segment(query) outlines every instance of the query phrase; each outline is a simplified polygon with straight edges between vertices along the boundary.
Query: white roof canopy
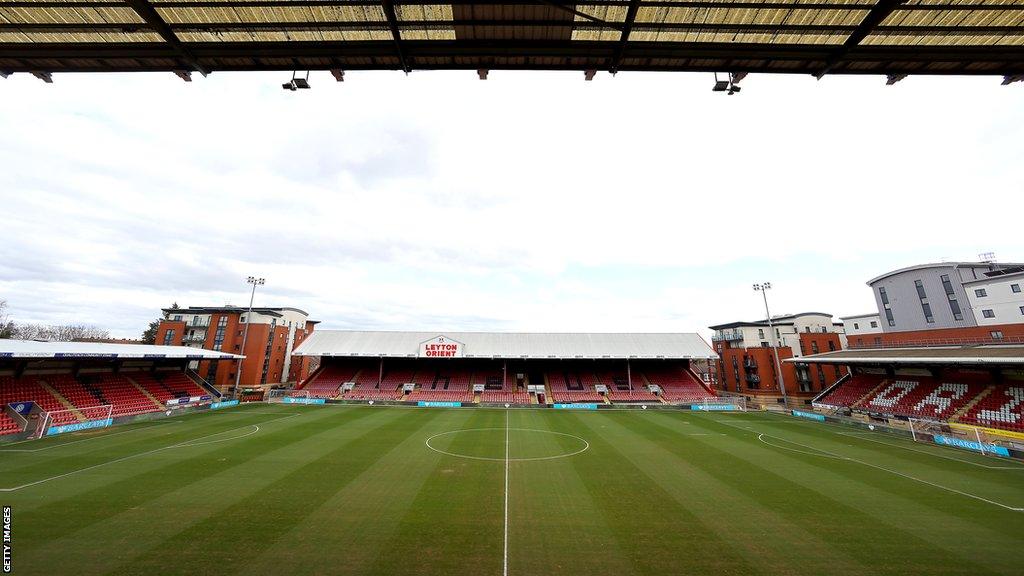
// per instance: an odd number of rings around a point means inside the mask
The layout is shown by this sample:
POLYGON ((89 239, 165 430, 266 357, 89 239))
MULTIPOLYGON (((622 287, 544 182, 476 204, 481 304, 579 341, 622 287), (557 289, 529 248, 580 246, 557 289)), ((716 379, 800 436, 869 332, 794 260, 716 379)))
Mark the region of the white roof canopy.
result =
POLYGON ((708 344, 696 333, 500 333, 478 332, 406 332, 319 330, 310 335, 293 354, 301 356, 390 357, 414 358, 429 355, 421 353, 421 345, 441 337, 462 345, 458 357, 465 358, 552 359, 708 359, 717 357, 708 344))
POLYGON ((203 360, 243 358, 243 356, 222 352, 182 346, 169 346, 81 342, 54 342, 23 340, 12 340, 0 339, 0 359, 11 358, 106 358, 169 359, 196 359, 203 360))

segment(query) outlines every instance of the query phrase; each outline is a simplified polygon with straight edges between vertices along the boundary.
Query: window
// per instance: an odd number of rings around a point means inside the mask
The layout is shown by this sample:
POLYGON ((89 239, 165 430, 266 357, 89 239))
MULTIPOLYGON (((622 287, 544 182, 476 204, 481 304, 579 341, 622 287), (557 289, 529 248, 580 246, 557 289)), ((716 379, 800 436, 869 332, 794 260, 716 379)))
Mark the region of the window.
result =
POLYGON ((174 317, 174 321, 182 321, 182 315, 175 315, 174 317))
POLYGON ((1000 331, 991 331, 990 334, 991 338, 995 340, 999 340, 1003 339, 1003 333, 1000 331))
POLYGON ((1020 310, 1023 316, 1024 314, 1024 306, 1022 306, 1021 305, 1020 310))
POLYGON ((986 297, 987 293, 986 289, 975 289, 975 293, 976 297, 986 297))
POLYGON ((878 325, 877 321, 871 321, 870 323, 870 327, 873 328, 877 328, 878 326, 878 325))
POLYGON ((953 288, 948 275, 942 275, 940 278, 952 312, 955 321, 963 321, 963 316, 957 300, 955 292, 953 288))
POLYGON ((759 328, 758 331, 758 339, 763 339, 765 338, 764 334, 764 330, 763 328, 759 328))
MULTIPOLYGON (((769 347, 769 342, 765 341, 761 341, 760 343, 762 348, 763 347, 765 348, 769 347)), ((1023 306, 1022 308, 1024 308, 1023 306)))
POLYGON ((813 354, 815 354, 819 353, 819 349, 818 345, 816 341, 812 341, 811 344, 811 349, 813 354))
POLYGON ((1021 293, 1021 288, 1019 284, 1012 284, 1010 287, 1012 292, 1015 293, 1021 293))
POLYGON ((881 299, 885 313, 886 318, 889 326, 894 326, 896 325, 889 301, 886 291, 884 287, 880 287, 879 290, 880 299, 881 299))
POLYGON ((836 351, 835 344, 833 341, 829 340, 828 342, 828 346, 830 351, 836 351))
POLYGON ((934 319, 928 299, 921 280, 915 280, 915 287, 921 303, 923 312, 927 323, 934 323, 934 319))
POLYGON ((175 333, 175 330, 171 329, 165 333, 163 341, 163 345, 172 345, 175 333))
POLYGON ((985 309, 982 311, 984 319, 985 318, 994 318, 995 316, 994 311, 991 309, 985 309))
POLYGON ((859 330, 859 323, 854 323, 854 328, 855 330, 859 330))

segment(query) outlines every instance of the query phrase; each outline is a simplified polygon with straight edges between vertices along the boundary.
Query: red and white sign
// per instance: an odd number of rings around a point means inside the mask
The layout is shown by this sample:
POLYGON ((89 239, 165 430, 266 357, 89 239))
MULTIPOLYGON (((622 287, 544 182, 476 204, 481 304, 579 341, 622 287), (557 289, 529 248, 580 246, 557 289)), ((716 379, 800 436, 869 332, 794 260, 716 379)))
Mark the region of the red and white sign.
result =
POLYGON ((464 345, 460 342, 455 341, 443 336, 438 336, 420 344, 419 356, 426 358, 461 358, 464 354, 464 345))

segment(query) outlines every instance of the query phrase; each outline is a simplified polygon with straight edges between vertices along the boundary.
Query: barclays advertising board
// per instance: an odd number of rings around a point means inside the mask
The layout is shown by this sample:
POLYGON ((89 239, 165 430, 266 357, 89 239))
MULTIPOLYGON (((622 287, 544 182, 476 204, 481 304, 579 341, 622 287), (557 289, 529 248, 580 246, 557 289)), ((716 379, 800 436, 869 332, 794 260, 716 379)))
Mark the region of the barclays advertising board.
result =
POLYGON ((984 444, 974 441, 940 435, 934 435, 933 440, 938 444, 956 447, 1006 457, 1010 456, 1009 451, 1004 447, 991 444, 984 444))
POLYGON ((590 410, 597 410, 599 406, 595 403, 575 403, 561 404, 557 403, 553 405, 553 408, 558 409, 590 410))
POLYGON ((425 407, 462 407, 462 402, 445 401, 419 401, 416 406, 425 407))
POLYGON ((794 416, 798 417, 805 418, 817 421, 824 422, 826 419, 824 415, 796 410, 792 410, 791 413, 794 416))
POLYGON ((287 404, 325 404, 326 400, 322 398, 315 398, 293 397, 282 397, 282 403, 287 404))
POLYGON ((210 404, 210 409, 212 410, 230 407, 232 406, 236 406, 239 404, 239 400, 229 400, 231 401, 215 402, 210 404))
POLYGON ((109 426, 112 424, 112 419, 103 419, 58 426, 51 426, 46 432, 47 436, 73 432, 90 429, 101 428, 109 426))

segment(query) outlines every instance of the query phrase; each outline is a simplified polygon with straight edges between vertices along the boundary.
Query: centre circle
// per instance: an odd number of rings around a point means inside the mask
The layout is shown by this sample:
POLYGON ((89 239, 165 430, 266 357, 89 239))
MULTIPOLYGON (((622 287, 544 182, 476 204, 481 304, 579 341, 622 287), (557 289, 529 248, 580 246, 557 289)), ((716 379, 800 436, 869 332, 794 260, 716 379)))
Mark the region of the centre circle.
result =
POLYGON ((474 428, 447 431, 435 434, 426 439, 425 444, 430 450, 450 456, 467 459, 504 462, 506 450, 510 451, 507 461, 538 461, 565 458, 577 455, 589 449, 590 445, 585 439, 571 434, 547 430, 523 428, 474 428), (530 452, 531 437, 540 439, 541 435, 552 435, 572 439, 572 445, 567 448, 559 446, 558 452, 548 454, 533 445, 534 454, 530 452), (474 443, 473 448, 484 448, 484 453, 493 452, 501 455, 493 456, 472 453, 468 448, 452 448, 455 439, 466 443, 467 439, 474 443), (446 440, 449 444, 446 449, 439 448, 446 440))

